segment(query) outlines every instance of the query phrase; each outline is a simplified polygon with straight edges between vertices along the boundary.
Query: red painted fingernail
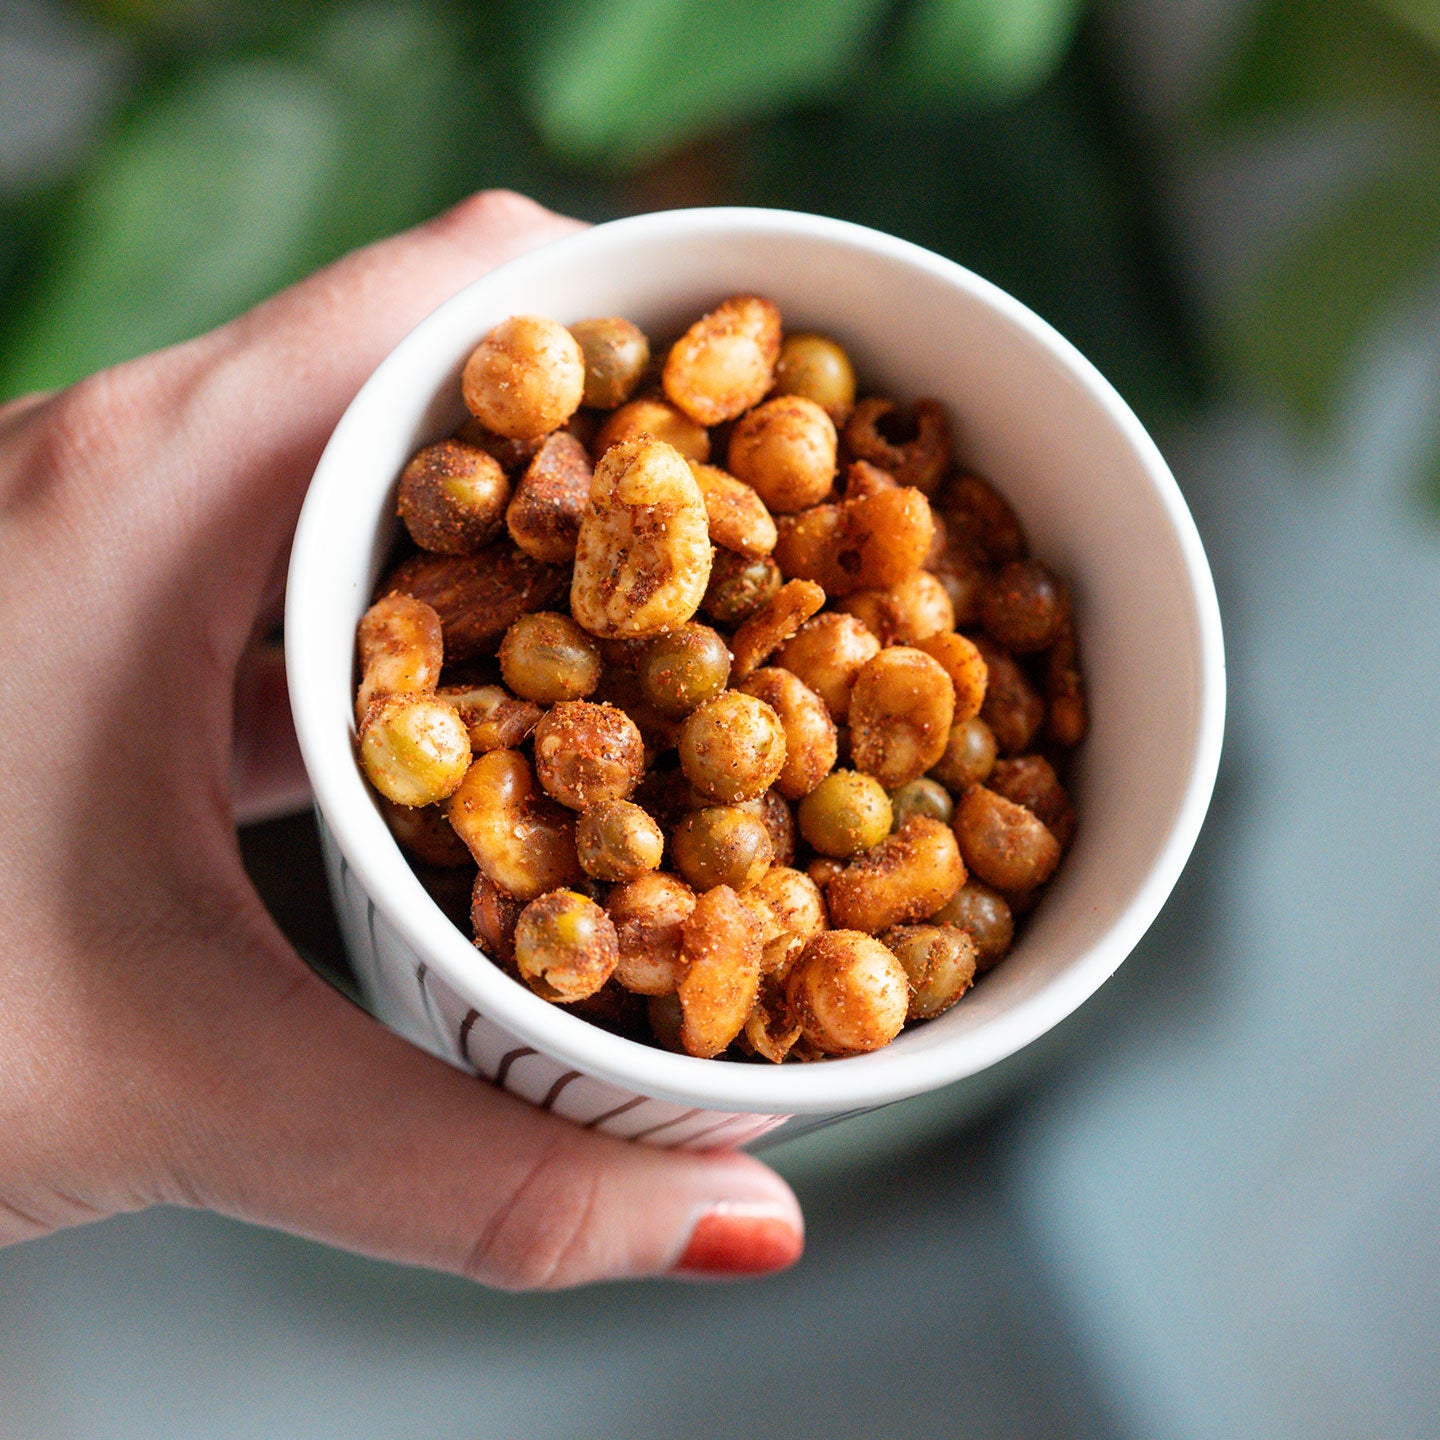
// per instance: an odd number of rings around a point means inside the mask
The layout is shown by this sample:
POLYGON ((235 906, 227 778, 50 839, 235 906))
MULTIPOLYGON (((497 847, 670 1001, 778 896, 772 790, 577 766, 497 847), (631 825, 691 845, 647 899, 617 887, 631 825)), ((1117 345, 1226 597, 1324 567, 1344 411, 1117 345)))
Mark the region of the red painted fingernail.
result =
POLYGON ((759 1275, 786 1268, 800 1258, 804 1239, 789 1216, 773 1208, 721 1203, 701 1216, 673 1272, 678 1275, 690 1274, 698 1276, 759 1275))

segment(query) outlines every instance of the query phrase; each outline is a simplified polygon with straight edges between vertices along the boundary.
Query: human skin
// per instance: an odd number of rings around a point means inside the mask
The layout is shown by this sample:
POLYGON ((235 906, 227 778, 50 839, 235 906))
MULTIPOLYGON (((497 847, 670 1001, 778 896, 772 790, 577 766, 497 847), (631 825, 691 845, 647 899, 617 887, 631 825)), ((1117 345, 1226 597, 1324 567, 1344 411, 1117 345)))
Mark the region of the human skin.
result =
POLYGON ((0 803, 6 854, 0 869, 0 1244, 160 1203, 202 1207, 377 1256, 449 1270, 507 1288, 557 1287, 624 1275, 761 1273, 791 1263, 801 1251, 801 1212, 784 1182, 750 1156, 664 1152, 583 1131, 458 1072, 385 1030, 309 971, 272 922, 241 867, 235 824, 303 805, 307 792, 290 724, 281 658, 262 641, 277 616, 290 538, 308 478, 334 423, 375 364, 434 306, 496 264, 578 227, 512 193, 480 194, 426 225, 353 254, 216 332, 50 393, 0 407, 0 803))

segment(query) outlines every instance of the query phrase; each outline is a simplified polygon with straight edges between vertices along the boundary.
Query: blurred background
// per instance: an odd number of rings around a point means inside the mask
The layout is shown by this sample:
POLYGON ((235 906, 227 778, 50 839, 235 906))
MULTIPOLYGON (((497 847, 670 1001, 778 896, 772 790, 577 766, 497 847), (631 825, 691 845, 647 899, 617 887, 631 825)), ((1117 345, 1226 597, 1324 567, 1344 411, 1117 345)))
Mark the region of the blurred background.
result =
MULTIPOLYGON (((769 1152, 808 1206, 810 1250, 791 1274, 725 1289, 640 1285, 549 1297, 506 1297, 202 1215, 154 1211, 0 1253, 0 1437, 210 1437, 927 1436, 1156 1440, 1432 1437, 1440 1432, 1440 1228, 1440 818, 1440 348, 1440 10, 1432 0, 785 0, 331 0, 0 0, 0 398, 57 383, 215 325, 333 256, 485 186, 508 185, 590 220, 679 205, 737 202, 808 209, 888 229, 965 263, 1028 302, 1095 360, 1155 432, 1195 513, 1217 574, 1231 666, 1231 711, 1219 791, 1194 860, 1155 929, 1113 982, 1055 1034, 973 1085, 895 1107, 769 1152)), ((347 984, 305 817, 247 830, 246 859, 277 915, 309 957, 347 984)))

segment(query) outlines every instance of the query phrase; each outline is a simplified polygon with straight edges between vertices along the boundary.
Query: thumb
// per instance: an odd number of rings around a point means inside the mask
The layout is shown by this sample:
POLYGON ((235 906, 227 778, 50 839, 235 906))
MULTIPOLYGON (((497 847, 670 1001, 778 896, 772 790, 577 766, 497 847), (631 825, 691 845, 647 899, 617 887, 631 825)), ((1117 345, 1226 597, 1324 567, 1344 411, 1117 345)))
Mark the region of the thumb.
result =
POLYGON ((779 1176, 744 1154, 667 1152, 584 1130, 465 1075, 390 1033, 284 953, 271 968, 270 999, 252 1004, 223 1047, 210 1049, 228 1077, 222 1087, 184 1087, 190 1097, 207 1092, 212 1100, 175 1160, 175 1198, 376 1256, 452 1271, 504 1289, 554 1288, 603 1279, 671 1274, 760 1274, 792 1264, 802 1249, 803 1222, 796 1199, 779 1176))

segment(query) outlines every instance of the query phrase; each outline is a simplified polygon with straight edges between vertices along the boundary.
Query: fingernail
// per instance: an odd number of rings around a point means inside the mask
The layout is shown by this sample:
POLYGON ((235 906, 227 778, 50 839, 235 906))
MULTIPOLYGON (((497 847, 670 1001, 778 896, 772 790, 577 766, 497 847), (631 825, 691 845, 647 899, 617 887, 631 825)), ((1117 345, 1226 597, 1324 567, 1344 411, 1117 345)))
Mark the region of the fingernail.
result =
POLYGON ((707 1277, 759 1275, 786 1268, 800 1258, 803 1248, 803 1237, 790 1213, 780 1207, 761 1203, 720 1202, 701 1215, 672 1273, 677 1276, 707 1277))

